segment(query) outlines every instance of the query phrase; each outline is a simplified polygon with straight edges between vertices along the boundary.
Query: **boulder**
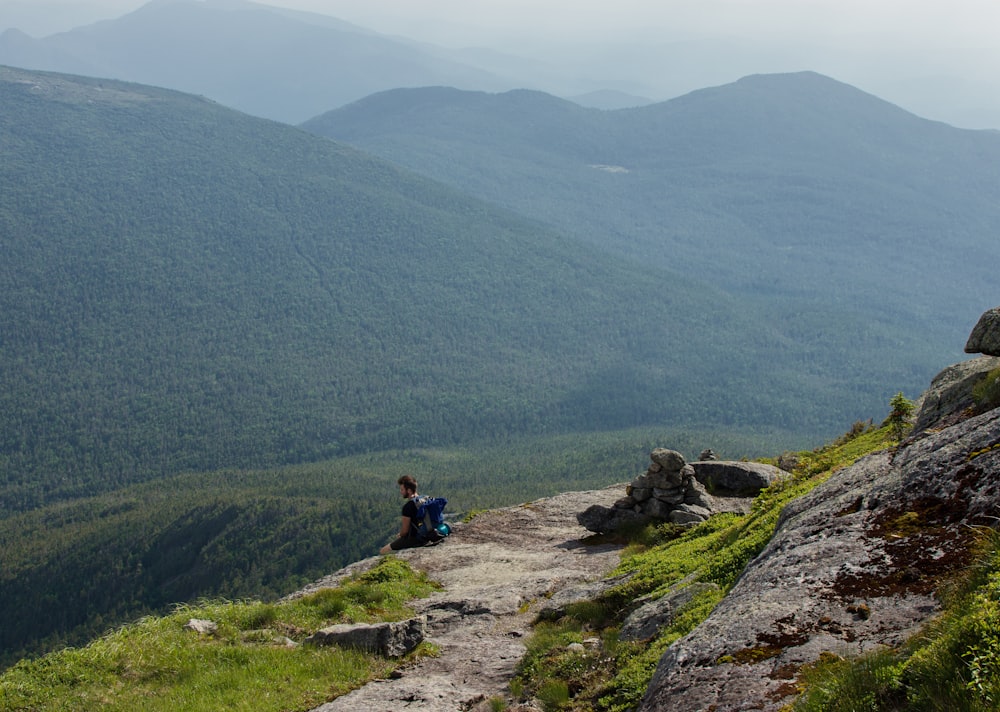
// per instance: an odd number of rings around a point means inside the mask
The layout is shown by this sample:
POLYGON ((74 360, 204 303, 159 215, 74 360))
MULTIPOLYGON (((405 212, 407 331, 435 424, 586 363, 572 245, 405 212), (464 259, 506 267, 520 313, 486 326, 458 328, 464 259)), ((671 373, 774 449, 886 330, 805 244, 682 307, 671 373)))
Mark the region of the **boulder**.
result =
POLYGON ((660 497, 653 497, 643 503, 643 513, 654 519, 661 520, 669 520, 671 514, 674 510, 676 505, 683 502, 683 493, 681 493, 680 501, 669 501, 660 497))
POLYGON ((305 643, 323 646, 336 645, 343 647, 355 648, 387 657, 400 657, 411 651, 424 640, 426 632, 426 617, 422 616, 410 620, 366 625, 339 624, 321 630, 306 639, 305 643))
POLYGON ((636 524, 648 521, 649 517, 630 508, 607 507, 602 505, 593 505, 576 515, 578 523, 589 531, 597 533, 606 533, 615 531, 625 525, 636 524))
POLYGON ((597 600, 611 590, 625 583, 633 577, 633 572, 620 575, 582 583, 571 586, 556 592, 548 599, 542 603, 538 611, 538 619, 557 619, 567 614, 569 606, 578 603, 597 600))
POLYGON ((990 356, 1000 356, 1000 307, 996 307, 984 313, 972 331, 964 349, 966 353, 978 353, 990 356))
POLYGON ((637 503, 643 502, 652 496, 652 488, 646 487, 635 487, 629 486, 629 496, 637 503))
POLYGON ((684 504, 699 507, 709 511, 718 509, 717 502, 707 491, 703 484, 696 479, 692 479, 685 493, 684 504))
POLYGON ((989 356, 981 356, 976 358, 947 367, 938 374, 922 397, 914 426, 914 432, 920 432, 932 427, 951 424, 964 412, 972 408, 974 404, 972 389, 988 372, 1000 367, 1000 358, 989 356))
POLYGON ((673 450, 662 448, 658 448, 653 450, 650 456, 651 460, 665 470, 669 472, 678 472, 685 466, 686 462, 682 454, 673 450))
POLYGON ((662 467, 656 471, 649 471, 639 480, 646 485, 655 489, 674 489, 678 488, 683 489, 688 481, 692 478, 695 472, 685 465, 672 471, 662 467))
POLYGON ((713 461, 701 461, 692 463, 696 479, 705 486, 710 493, 724 496, 729 495, 753 496, 776 481, 787 477, 788 473, 778 467, 760 463, 717 460, 713 461))
POLYGON ((196 632, 202 635, 212 635, 217 632, 218 626, 215 622, 209 620, 192 618, 184 625, 184 629, 196 632))
POLYGON ((684 503, 679 505, 674 511, 693 515, 697 517, 702 521, 707 520, 713 514, 710 508, 693 504, 684 503))
POLYGON ((679 508, 668 511, 666 518, 671 523, 683 526, 691 526, 699 524, 707 520, 710 513, 705 517, 697 513, 679 508))
POLYGON ((685 502, 685 488, 680 487, 661 489, 657 488, 653 488, 653 498, 662 502, 670 506, 675 506, 685 502))

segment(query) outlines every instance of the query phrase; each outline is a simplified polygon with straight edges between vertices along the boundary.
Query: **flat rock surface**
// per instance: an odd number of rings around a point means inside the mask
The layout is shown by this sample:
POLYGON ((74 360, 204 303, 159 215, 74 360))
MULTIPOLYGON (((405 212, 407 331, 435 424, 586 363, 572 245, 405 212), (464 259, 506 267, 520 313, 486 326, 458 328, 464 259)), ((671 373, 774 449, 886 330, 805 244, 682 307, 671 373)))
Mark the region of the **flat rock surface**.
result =
MULTIPOLYGON (((537 611, 551 595, 579 583, 601 578, 618 563, 620 547, 613 545, 587 546, 580 541, 592 534, 576 522, 576 514, 594 504, 609 506, 625 493, 623 484, 596 491, 567 493, 525 504, 479 514, 470 523, 454 525, 451 537, 436 546, 400 551, 397 555, 444 586, 443 590, 415 603, 415 609, 428 618, 428 640, 439 647, 439 657, 418 659, 396 679, 378 680, 319 707, 312 712, 420 710, 424 712, 455 712, 459 710, 490 710, 489 698, 504 694, 525 649, 524 645, 537 611)), ((373 566, 379 558, 373 557, 350 566, 305 588, 297 596, 334 584, 345 577, 373 566)))

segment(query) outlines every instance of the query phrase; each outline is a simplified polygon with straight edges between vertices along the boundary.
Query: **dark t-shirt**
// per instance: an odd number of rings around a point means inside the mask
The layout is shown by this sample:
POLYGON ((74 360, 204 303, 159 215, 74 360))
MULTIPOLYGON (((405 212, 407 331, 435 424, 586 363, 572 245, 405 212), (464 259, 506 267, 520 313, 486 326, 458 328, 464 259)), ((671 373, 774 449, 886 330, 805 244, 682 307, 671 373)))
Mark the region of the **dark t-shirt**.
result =
POLYGON ((402 511, 402 516, 410 518, 410 526, 407 535, 408 538, 417 538, 417 525, 416 520, 418 512, 418 508, 414 498, 410 498, 403 506, 402 511))

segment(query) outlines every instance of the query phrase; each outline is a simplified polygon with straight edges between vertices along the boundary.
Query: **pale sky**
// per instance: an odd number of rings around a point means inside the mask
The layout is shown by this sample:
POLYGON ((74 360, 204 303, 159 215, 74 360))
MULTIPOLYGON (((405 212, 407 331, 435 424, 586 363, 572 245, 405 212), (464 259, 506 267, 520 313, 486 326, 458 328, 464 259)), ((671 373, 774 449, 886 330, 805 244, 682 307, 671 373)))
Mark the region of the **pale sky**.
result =
MULTIPOLYGON (((868 91, 928 118, 970 128, 1000 128, 1000 0, 258 0, 262 4, 327 14, 385 34, 400 35, 450 48, 486 47, 559 64, 562 73, 576 69, 592 78, 658 101, 701 87, 734 81, 745 74, 813 70, 868 91), (682 43, 695 44, 687 61, 679 54, 682 43)), ((126 13, 144 4, 144 0, 0 0, 0 31, 13 25, 37 37, 126 13)))
MULTIPOLYGON (((501 34, 548 35, 556 32, 568 39, 590 39, 604 35, 643 32, 735 34, 805 40, 820 38, 878 38, 904 46, 932 45, 938 47, 992 47, 1000 43, 1000 0, 545 0, 262 0, 261 4, 299 9, 332 15, 382 32, 411 34, 418 29, 428 40, 461 42, 464 38, 451 34, 456 27, 464 29, 469 40, 501 34)), ((0 29, 6 28, 4 13, 16 5, 51 6, 66 8, 104 7, 97 15, 113 16, 143 5, 143 0, 0 0, 0 29)))

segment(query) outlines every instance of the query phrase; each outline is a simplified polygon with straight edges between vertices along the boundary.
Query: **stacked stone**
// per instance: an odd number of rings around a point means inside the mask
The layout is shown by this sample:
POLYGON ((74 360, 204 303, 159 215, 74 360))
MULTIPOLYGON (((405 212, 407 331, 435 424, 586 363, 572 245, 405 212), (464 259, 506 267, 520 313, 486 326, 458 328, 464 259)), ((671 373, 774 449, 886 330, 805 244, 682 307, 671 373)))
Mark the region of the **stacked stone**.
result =
POLYGON ((603 533, 615 531, 623 527, 650 521, 667 521, 686 526, 697 524, 720 512, 748 513, 752 497, 776 481, 788 475, 777 467, 759 463, 717 460, 713 453, 703 452, 702 460, 690 464, 676 451, 661 448, 653 451, 650 456, 652 462, 645 473, 635 478, 626 488, 626 496, 616 501, 612 507, 593 505, 577 516, 578 522, 592 532, 603 533), (705 454, 712 454, 712 459, 704 458, 705 454))
POLYGON ((651 463, 647 471, 633 480, 626 490, 626 496, 615 503, 615 508, 631 510, 638 514, 683 525, 697 524, 708 519, 712 513, 711 498, 704 487, 696 478, 694 469, 679 452, 659 447, 650 454, 651 463))

